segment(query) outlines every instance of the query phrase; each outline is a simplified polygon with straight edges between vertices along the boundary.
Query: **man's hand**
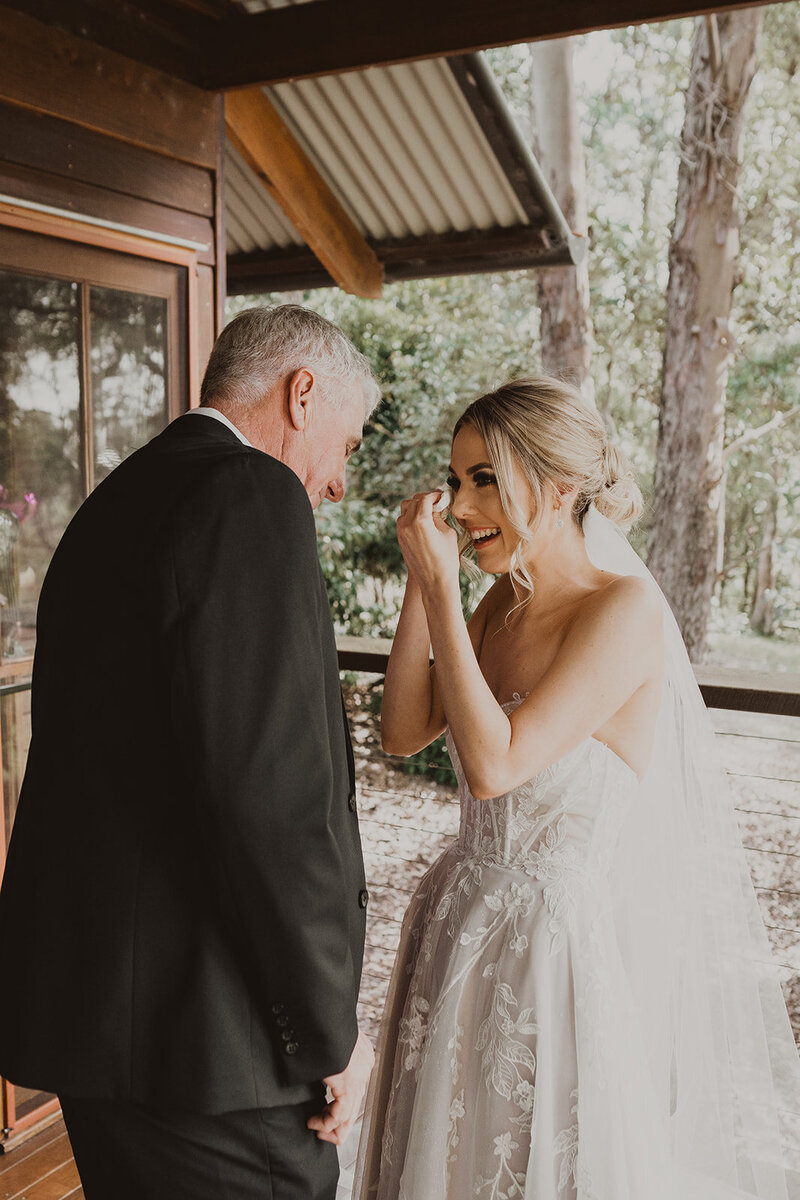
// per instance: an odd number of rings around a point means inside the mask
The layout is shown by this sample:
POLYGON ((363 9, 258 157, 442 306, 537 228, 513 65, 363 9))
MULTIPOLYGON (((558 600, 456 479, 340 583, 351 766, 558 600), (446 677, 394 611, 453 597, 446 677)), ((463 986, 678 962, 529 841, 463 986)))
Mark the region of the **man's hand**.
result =
POLYGON ((323 1080, 332 1098, 320 1114, 312 1116, 307 1122, 308 1128, 316 1132, 318 1139, 340 1145, 344 1143, 360 1110, 374 1061, 374 1053, 371 1043, 365 1034, 359 1030, 357 1041, 348 1064, 344 1071, 323 1080))

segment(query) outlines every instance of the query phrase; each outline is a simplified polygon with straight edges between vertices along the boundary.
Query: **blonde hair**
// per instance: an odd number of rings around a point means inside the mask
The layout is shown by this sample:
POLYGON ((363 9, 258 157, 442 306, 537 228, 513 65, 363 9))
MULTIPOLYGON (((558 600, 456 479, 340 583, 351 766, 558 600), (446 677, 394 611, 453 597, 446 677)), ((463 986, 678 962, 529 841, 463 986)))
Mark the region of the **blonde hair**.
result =
MULTIPOLYGON (((520 607, 533 597, 533 581, 524 560, 524 552, 543 513, 545 485, 575 487, 577 491, 571 517, 581 529, 589 506, 594 504, 597 510, 625 530, 640 516, 644 504, 630 464, 618 448, 610 443, 601 415, 589 406, 577 390, 567 383, 552 377, 528 377, 510 382, 472 402, 455 424, 453 438, 466 424, 471 426, 483 437, 496 478, 503 511, 520 539, 512 554, 509 575, 520 607), (514 497, 512 469, 516 461, 532 489, 533 522, 514 497)), ((469 533, 463 532, 459 545, 463 559, 473 549, 469 533)))

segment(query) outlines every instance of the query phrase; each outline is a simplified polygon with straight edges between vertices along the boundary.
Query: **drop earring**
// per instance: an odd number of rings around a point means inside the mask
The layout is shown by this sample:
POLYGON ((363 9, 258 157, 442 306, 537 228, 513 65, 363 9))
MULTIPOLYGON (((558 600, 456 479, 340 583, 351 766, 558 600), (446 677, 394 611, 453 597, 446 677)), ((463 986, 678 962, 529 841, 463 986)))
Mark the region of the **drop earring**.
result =
POLYGON ((557 518, 555 524, 557 529, 564 529, 564 521, 561 514, 561 505, 559 505, 556 511, 557 513, 557 518))

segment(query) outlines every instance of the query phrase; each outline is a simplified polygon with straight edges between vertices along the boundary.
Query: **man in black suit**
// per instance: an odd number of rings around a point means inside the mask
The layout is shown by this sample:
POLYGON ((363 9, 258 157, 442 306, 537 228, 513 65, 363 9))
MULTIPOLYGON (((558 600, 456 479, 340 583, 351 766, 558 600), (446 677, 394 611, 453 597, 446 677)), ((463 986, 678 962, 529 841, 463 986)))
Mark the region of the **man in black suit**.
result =
POLYGON ((179 418, 102 482, 77 513, 55 553, 41 593, 33 684, 32 743, 0 896, 3 984, 0 990, 0 1072, 22 1086, 59 1093, 87 1200, 333 1200, 338 1172, 335 1145, 345 1136, 363 1094, 373 1051, 355 1024, 367 901, 356 811, 353 760, 339 683, 335 642, 316 548, 313 508, 344 495, 346 464, 379 393, 367 363, 336 327, 297 305, 246 311, 229 324, 211 352, 198 409, 179 418))

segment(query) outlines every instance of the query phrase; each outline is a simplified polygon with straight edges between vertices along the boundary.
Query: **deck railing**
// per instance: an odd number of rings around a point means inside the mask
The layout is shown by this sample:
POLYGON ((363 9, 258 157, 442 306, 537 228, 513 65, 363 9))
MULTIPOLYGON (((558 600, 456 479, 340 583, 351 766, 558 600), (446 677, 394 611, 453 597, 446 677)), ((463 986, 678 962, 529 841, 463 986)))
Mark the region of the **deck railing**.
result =
MULTIPOLYGON (((736 808, 753 878, 798 1037, 800 1042, 800 833, 800 676, 695 668, 701 690, 715 720, 721 755, 736 796, 736 808)), ((434 782, 425 776, 404 774, 381 752, 376 733, 360 738, 356 728, 361 827, 371 898, 361 1006, 364 1026, 376 1031, 405 908, 418 880, 458 830, 458 809, 454 774, 443 767, 447 782, 434 782)), ((391 643, 386 640, 337 638, 341 670, 384 675, 391 643)), ((16 679, 0 686, 0 711, 12 702, 18 718, 28 718, 30 679, 16 679)), ((23 736, 15 738, 17 762, 9 775, 19 777, 24 758, 23 736)))

